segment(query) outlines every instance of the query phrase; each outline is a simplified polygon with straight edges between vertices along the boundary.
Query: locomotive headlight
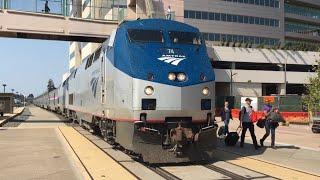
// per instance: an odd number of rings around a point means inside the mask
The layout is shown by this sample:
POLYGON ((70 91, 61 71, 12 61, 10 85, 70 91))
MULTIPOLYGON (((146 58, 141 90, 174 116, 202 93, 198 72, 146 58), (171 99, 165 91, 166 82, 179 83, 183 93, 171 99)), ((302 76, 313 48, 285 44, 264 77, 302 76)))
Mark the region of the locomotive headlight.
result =
POLYGON ((205 89, 204 87, 202 91, 203 95, 208 96, 210 93, 210 91, 208 87, 205 87, 205 89))
POLYGON ((172 81, 174 81, 176 77, 177 76, 173 73, 169 73, 168 75, 168 79, 172 81))
POLYGON ((177 76, 178 81, 180 81, 181 82, 186 80, 186 74, 184 73, 179 73, 177 76))
POLYGON ((152 95, 154 92, 154 90, 152 86, 149 86, 145 87, 144 91, 146 95, 152 95))

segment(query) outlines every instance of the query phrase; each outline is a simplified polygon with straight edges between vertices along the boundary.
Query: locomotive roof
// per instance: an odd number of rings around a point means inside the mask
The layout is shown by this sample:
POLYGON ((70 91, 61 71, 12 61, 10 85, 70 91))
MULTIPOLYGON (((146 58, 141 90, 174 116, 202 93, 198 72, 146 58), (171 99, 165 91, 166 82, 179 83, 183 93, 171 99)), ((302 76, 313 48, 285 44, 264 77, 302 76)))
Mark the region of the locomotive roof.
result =
POLYGON ((138 20, 124 23, 120 28, 129 29, 138 29, 153 30, 176 31, 180 31, 182 30, 186 32, 199 32, 199 29, 187 24, 176 21, 169 20, 163 19, 140 19, 142 20, 138 20))

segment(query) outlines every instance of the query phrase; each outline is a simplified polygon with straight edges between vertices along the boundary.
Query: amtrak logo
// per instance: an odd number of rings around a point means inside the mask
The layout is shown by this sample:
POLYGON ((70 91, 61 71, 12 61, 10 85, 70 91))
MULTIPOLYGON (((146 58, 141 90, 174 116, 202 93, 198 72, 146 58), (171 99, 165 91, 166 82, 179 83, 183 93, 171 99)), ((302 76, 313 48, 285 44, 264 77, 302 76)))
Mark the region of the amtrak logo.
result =
POLYGON ((163 57, 157 58, 159 60, 167 63, 170 64, 177 66, 180 62, 186 59, 185 55, 183 55, 182 51, 179 49, 166 49, 162 51, 164 52, 162 56, 163 57))
POLYGON ((93 93, 94 97, 96 97, 97 88, 99 77, 94 77, 96 78, 92 78, 90 82, 91 86, 91 90, 93 93))

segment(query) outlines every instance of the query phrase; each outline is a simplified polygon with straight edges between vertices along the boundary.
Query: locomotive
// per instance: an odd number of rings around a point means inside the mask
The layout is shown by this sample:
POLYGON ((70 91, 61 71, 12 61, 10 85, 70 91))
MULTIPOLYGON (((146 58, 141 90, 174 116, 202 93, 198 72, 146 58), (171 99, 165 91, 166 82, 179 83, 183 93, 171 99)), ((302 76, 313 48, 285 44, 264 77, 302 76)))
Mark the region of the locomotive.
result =
POLYGON ((160 19, 144 19, 124 23, 112 32, 111 36, 75 70, 71 74, 58 88, 50 92, 44 93, 33 100, 35 104, 62 114, 75 121, 92 132, 99 132, 106 141, 120 145, 128 151, 141 155, 144 161, 151 163, 170 163, 206 160, 212 156, 216 142, 216 136, 217 126, 214 121, 214 102, 215 76, 207 53, 205 44, 198 29, 192 26, 179 22, 160 19))

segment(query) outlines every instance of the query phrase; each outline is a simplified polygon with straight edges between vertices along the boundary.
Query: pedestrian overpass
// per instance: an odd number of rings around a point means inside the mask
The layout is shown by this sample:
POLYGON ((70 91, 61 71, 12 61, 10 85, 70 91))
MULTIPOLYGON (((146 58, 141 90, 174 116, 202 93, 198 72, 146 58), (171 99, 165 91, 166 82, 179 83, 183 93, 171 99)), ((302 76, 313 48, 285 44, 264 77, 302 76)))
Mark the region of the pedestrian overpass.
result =
POLYGON ((157 2, 150 0, 48 0, 51 12, 44 12, 45 0, 0 0, 0 37, 19 38, 53 40, 75 41, 82 42, 94 42, 101 43, 111 34, 112 30, 117 28, 120 23, 125 20, 134 20, 138 18, 163 18, 165 13, 163 9, 167 4, 171 4, 171 0, 165 0, 157 2))
POLYGON ((89 42, 103 42, 111 33, 112 29, 117 28, 119 22, 116 20, 100 20, 86 19, 74 17, 67 17, 59 15, 46 14, 11 10, 6 10, 2 9, 0 12, 0 37, 21 38, 33 39, 56 40, 74 41, 89 42))

